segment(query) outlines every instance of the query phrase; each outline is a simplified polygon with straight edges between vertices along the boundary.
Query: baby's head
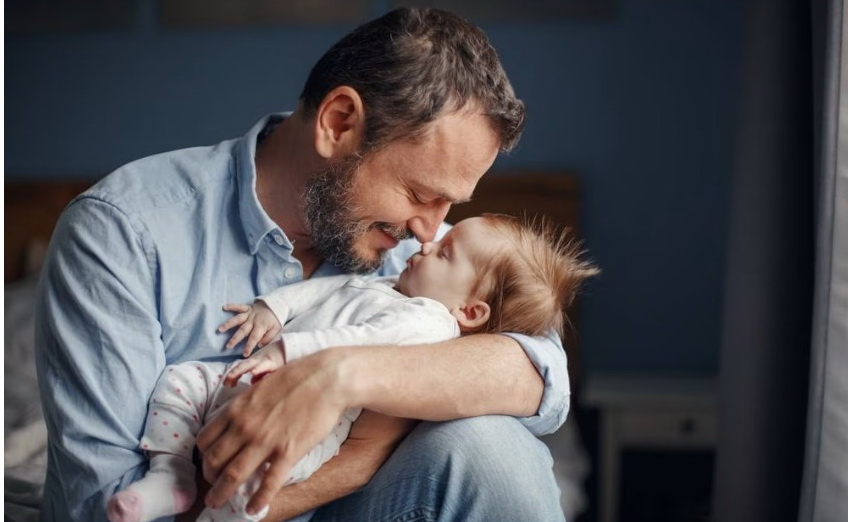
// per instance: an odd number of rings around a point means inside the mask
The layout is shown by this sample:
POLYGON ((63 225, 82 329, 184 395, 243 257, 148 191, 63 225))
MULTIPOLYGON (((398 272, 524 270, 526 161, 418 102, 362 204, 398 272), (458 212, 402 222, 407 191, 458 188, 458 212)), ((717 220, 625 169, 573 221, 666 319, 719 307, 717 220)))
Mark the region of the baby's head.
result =
POLYGON ((583 280, 599 272, 593 265, 580 259, 581 251, 576 244, 557 234, 547 225, 525 223, 509 216, 487 214, 459 221, 440 241, 423 244, 420 252, 410 258, 398 281, 398 290, 411 297, 427 297, 443 303, 456 318, 463 333, 512 332, 543 336, 553 329, 562 336, 564 328, 563 308, 572 302, 583 280))

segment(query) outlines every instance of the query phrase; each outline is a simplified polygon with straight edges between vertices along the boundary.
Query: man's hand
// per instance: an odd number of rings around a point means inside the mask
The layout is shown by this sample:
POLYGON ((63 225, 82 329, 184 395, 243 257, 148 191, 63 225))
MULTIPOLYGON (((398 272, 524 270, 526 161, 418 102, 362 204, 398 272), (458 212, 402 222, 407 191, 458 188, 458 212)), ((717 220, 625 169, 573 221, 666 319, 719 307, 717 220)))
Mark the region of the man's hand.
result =
POLYGON ((359 418, 353 423, 348 437, 342 445, 338 454, 323 465, 312 475, 306 481, 284 487, 271 503, 271 509, 265 520, 270 522, 287 520, 349 494, 366 485, 409 432, 417 425, 418 421, 382 415, 369 410, 364 410, 359 418))
POLYGON ((344 410, 355 405, 347 403, 349 395, 342 385, 341 359, 332 348, 298 360, 273 373, 234 399, 218 417, 202 429, 197 438, 197 446, 203 453, 203 475, 213 486, 206 497, 206 504, 212 507, 220 507, 251 474, 265 462, 269 464, 260 487, 247 506, 248 512, 255 512, 271 502, 281 487, 291 468, 313 447, 329 433, 344 410))
POLYGON ((436 421, 488 414, 523 416, 534 415, 538 410, 544 388, 544 381, 517 342, 508 336, 479 334, 437 344, 408 346, 370 346, 330 348, 294 361, 268 376, 232 401, 224 411, 201 431, 196 444, 204 454, 204 476, 215 485, 206 497, 208 506, 221 506, 259 466, 266 462, 271 464, 259 489, 247 508, 257 511, 275 496, 292 466, 329 433, 344 409, 362 407, 392 416, 436 421))
MULTIPOLYGON (((418 421, 382 415, 369 410, 363 410, 358 419, 353 423, 348 437, 342 444, 338 454, 323 465, 305 481, 282 488, 272 501, 270 511, 264 520, 268 522, 284 521, 350 494, 367 484, 407 434, 417 425, 418 421)), ((176 521, 187 522, 196 520, 205 506, 200 499, 191 510, 176 517, 176 521)), ((197 479, 199 498, 206 494, 211 487, 199 473, 197 479)))

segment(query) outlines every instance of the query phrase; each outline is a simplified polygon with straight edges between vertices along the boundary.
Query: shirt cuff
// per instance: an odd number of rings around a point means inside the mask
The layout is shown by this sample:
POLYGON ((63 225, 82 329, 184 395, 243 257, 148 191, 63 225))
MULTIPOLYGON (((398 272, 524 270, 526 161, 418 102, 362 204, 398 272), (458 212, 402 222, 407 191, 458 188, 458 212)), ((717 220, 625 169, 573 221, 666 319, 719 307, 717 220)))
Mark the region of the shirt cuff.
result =
POLYGON ((570 406, 570 386, 567 368, 567 358, 558 337, 553 333, 548 337, 532 337, 520 334, 510 333, 504 333, 518 342, 544 381, 544 389, 542 399, 536 415, 517 418, 533 434, 539 436, 553 433, 565 422, 570 406))
POLYGON ((255 298, 257 301, 261 301, 268 307, 275 316, 280 324, 281 327, 284 327, 286 322, 290 319, 291 312, 291 308, 283 297, 276 293, 272 293, 255 298))
POLYGON ((309 331, 301 332, 286 332, 284 331, 281 336, 284 345, 286 364, 306 356, 321 350, 321 347, 315 341, 314 336, 309 331))

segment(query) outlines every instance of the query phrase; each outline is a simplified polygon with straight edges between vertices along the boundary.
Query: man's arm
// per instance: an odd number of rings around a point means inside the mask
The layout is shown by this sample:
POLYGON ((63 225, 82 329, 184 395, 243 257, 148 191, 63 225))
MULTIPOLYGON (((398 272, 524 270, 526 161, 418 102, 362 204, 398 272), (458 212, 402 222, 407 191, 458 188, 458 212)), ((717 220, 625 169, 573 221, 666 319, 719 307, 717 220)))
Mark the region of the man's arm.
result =
MULTIPOLYGON (((341 446, 338 454, 323 465, 305 481, 282 488, 270 504, 270 510, 263 521, 285 521, 352 493, 367 483, 418 421, 387 416, 364 409, 352 426, 348 437, 341 446)), ((177 520, 188 522, 197 518, 204 508, 201 498, 190 512, 178 516, 177 520)), ((199 491, 205 493, 210 487, 203 479, 199 477, 199 491)))
POLYGON ((144 459, 136 446, 146 415, 146 402, 164 364, 164 348, 159 337, 160 328, 154 313, 152 273, 144 247, 130 220, 114 207, 101 201, 85 198, 75 202, 66 210, 56 228, 43 272, 36 324, 36 352, 40 389, 49 435, 50 461, 45 493, 45 516, 71 520, 102 520, 104 500, 117 489, 139 478, 144 468, 144 459))
POLYGON ((368 410, 363 410, 362 414, 353 424, 348 437, 342 445, 337 456, 327 462, 305 481, 284 487, 272 502, 270 511, 264 520, 269 521, 284 521, 354 492, 369 481, 398 445, 419 421, 387 416, 368 410))
POLYGON ((204 453, 204 473, 215 484, 206 499, 210 506, 220 506, 259 465, 267 461, 270 465, 262 485, 248 506, 255 509, 269 503, 278 490, 290 468, 312 447, 329 433, 339 415, 349 407, 361 407, 394 416, 430 420, 444 420, 485 414, 536 415, 545 385, 542 378, 517 341, 502 335, 476 335, 430 345, 404 346, 373 346, 329 349, 296 361, 269 376, 235 399, 224 412, 202 430, 197 440, 198 446, 204 453))

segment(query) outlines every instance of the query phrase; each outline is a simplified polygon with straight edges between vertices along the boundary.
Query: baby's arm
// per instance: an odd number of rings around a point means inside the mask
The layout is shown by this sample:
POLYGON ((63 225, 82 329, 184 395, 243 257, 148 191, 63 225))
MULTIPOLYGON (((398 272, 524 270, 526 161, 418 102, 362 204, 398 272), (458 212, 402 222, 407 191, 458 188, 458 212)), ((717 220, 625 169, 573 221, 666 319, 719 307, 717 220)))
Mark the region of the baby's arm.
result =
POLYGON ((408 298, 395 301, 364 321, 354 324, 307 331, 283 332, 282 339, 287 361, 291 361, 330 347, 339 346, 378 345, 395 344, 404 345, 439 342, 459 336, 459 329, 456 321, 444 306, 437 302, 426 298, 408 298))
POLYGON ((294 317, 313 307, 350 280, 349 274, 331 277, 312 279, 279 288, 256 299, 253 304, 225 304, 223 310, 237 313, 218 327, 218 332, 224 332, 238 326, 239 328, 226 343, 226 348, 231 349, 247 337, 243 353, 245 357, 249 356, 257 346, 262 347, 273 341, 279 334, 284 324, 294 317))
MULTIPOLYGON (((247 359, 238 363, 230 369, 224 381, 226 386, 234 386, 244 374, 251 373, 253 384, 269 373, 282 367, 285 363, 329 347, 377 344, 413 344, 439 342, 459 336, 459 331, 456 321, 442 305, 432 300, 421 298, 412 298, 395 301, 366 320, 359 323, 314 330, 283 333, 280 342, 265 346, 247 359)), ((262 323, 262 320, 245 321, 228 345, 235 345, 241 338, 246 325, 262 323)), ((245 349, 246 354, 256 344, 252 342, 263 334, 254 327, 245 349)), ((253 310, 261 310, 265 306, 257 300, 253 310)), ((244 313, 227 322, 223 327, 236 322, 244 313)), ((266 309, 260 314, 273 317, 271 311, 266 309)))

